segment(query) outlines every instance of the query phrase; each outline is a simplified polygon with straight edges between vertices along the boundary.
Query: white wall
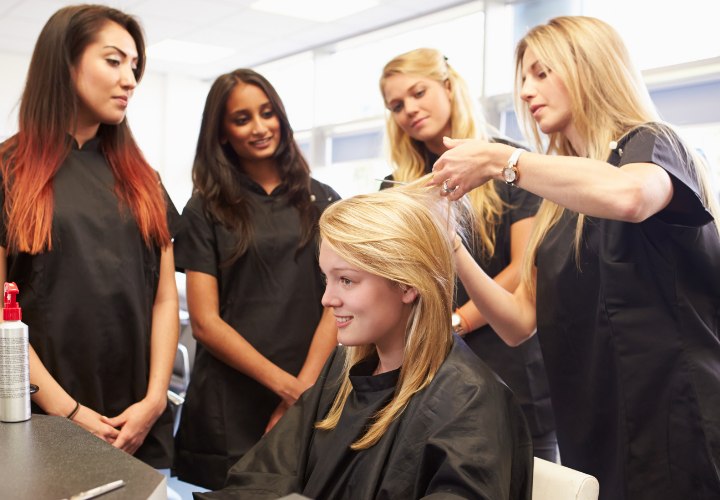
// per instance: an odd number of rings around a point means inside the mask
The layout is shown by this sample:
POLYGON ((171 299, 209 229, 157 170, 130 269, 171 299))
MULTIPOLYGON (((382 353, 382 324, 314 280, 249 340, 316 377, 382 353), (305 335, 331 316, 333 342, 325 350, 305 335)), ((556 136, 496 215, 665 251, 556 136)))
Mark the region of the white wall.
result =
POLYGON ((212 82, 205 81, 183 76, 147 73, 138 87, 129 107, 128 119, 137 141, 150 164, 159 171, 165 186, 179 212, 192 193, 191 170, 205 99, 212 82))
POLYGON ((2 76, 0 79, 0 142, 13 134, 17 131, 17 117, 19 100, 23 90, 29 61, 28 57, 4 53, 0 53, 0 66, 2 69, 2 76))

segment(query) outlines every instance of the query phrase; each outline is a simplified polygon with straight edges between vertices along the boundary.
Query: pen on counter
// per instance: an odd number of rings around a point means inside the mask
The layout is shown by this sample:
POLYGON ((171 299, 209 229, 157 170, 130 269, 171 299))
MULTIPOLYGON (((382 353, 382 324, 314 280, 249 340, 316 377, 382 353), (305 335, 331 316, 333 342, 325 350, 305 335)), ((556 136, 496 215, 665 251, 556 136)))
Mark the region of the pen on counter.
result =
POLYGON ((70 500, 87 500, 101 495, 121 487, 125 485, 125 480, 117 480, 112 482, 84 491, 70 497, 70 500))

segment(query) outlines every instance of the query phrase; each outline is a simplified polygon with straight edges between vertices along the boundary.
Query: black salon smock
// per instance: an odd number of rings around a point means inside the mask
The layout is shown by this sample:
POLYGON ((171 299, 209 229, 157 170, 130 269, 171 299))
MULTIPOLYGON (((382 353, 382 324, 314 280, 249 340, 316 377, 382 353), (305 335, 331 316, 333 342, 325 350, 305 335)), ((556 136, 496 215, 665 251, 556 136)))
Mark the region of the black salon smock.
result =
MULTIPOLYGON (((8 281, 17 282, 20 292, 18 298, 23 310, 23 321, 28 324, 30 341, 47 370, 75 400, 103 415, 114 417, 146 396, 149 375, 152 310, 159 280, 160 266, 160 248, 146 246, 133 216, 128 207, 119 208, 119 201, 114 192, 114 177, 100 147, 101 138, 94 138, 78 149, 74 140, 72 150, 53 179, 54 205, 52 232, 53 249, 37 255, 24 253, 8 255, 8 281)), ((172 454, 172 415, 167 407, 134 456, 155 467, 170 467, 172 454)), ((166 194, 168 223, 172 235, 176 229, 180 217, 166 194)), ((2 245, 7 248, 7 230, 4 221, 1 230, 2 245)), ((34 404, 33 411, 42 412, 34 404)), ((6 200, 2 189, 2 204, 6 200)))
MULTIPOLYGON (((250 212, 253 229, 253 247, 233 263, 226 265, 237 243, 237 236, 214 220, 204 208, 203 199, 196 193, 183 210, 184 230, 176 237, 175 249, 176 267, 205 273, 218 278, 220 317, 239 333, 264 356, 290 374, 297 375, 302 368, 323 310, 321 303, 324 286, 317 259, 317 243, 312 241, 298 251, 301 234, 299 211, 287 202, 283 185, 269 195, 246 175, 238 174, 251 205, 250 212)), ((222 487, 229 468, 261 438, 273 412, 281 401, 277 395, 255 380, 235 370, 213 356, 203 345, 198 343, 193 371, 176 438, 175 471, 180 479, 212 489, 222 487)), ((311 189, 317 209, 321 212, 340 196, 330 187, 312 179, 311 189)))
POLYGON ((563 464, 598 477, 601 498, 609 500, 666 499, 720 499, 720 342, 718 335, 720 312, 720 242, 710 214, 698 198, 699 187, 687 159, 674 152, 667 139, 647 129, 637 129, 622 139, 608 161, 615 166, 648 161, 665 169, 672 178, 674 193, 670 206, 640 224, 587 217, 580 250, 581 262, 579 268, 574 257, 575 215, 567 211, 541 244, 537 256, 537 329, 546 362, 557 426, 557 435, 563 464))
POLYGON ((339 347, 328 361, 316 384, 301 397, 267 436, 230 470, 226 488, 219 492, 194 495, 202 499, 272 499, 295 492, 316 499, 414 499, 432 495, 436 498, 493 499, 530 499, 532 486, 532 445, 524 418, 510 390, 479 360, 459 337, 455 336, 453 347, 429 386, 414 395, 403 413, 393 422, 375 445, 365 450, 353 451, 349 446, 362 436, 371 416, 392 398, 400 370, 375 376, 371 375, 377 364, 376 357, 353 367, 350 376, 352 388, 337 427, 330 431, 316 430, 313 425, 326 416, 338 390, 342 374, 346 348, 339 347))
MULTIPOLYGON (((557 455, 553 445, 552 433, 555 427, 543 357, 538 340, 534 337, 516 347, 510 347, 498 336, 491 326, 487 324, 466 334, 463 339, 471 348, 513 391, 523 410, 533 437, 538 439, 536 456, 554 461, 557 455), (539 451, 551 447, 549 451, 539 451)), ((501 219, 495 229, 495 249, 493 255, 487 256, 482 253, 482 243, 478 240, 474 245, 470 245, 469 250, 478 264, 490 277, 494 277, 509 265, 511 260, 511 226, 516 222, 534 216, 542 199, 533 194, 500 181, 493 181, 495 189, 504 204, 501 219)), ((457 280, 454 308, 464 304, 470 299, 461 281, 457 280)), ((425 160, 426 167, 425 174, 430 173, 438 156, 427 152, 425 160)), ((494 138, 490 140, 520 148, 519 145, 501 138, 494 138)), ((395 185, 387 182, 381 185, 381 190, 395 185)), ((393 176, 388 176, 386 180, 392 180, 393 176)))

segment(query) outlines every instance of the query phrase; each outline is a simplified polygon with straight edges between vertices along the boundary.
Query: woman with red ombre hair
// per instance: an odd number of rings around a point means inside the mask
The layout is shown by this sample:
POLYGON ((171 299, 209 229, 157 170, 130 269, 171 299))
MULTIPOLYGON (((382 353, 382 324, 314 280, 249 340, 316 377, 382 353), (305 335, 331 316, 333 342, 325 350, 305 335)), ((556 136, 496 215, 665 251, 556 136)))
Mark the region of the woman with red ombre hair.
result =
POLYGON ((63 8, 53 15, 42 30, 34 50, 20 107, 18 133, 0 146, 2 222, 0 226, 0 280, 15 281, 19 287, 24 320, 30 327, 30 378, 40 389, 33 397, 33 411, 64 416, 108 442, 155 467, 169 467, 172 451, 172 418, 167 406, 167 389, 177 346, 178 320, 171 233, 178 214, 166 194, 155 171, 148 165, 132 136, 125 117, 128 102, 143 72, 145 60, 143 33, 136 19, 106 6, 84 5, 63 8))

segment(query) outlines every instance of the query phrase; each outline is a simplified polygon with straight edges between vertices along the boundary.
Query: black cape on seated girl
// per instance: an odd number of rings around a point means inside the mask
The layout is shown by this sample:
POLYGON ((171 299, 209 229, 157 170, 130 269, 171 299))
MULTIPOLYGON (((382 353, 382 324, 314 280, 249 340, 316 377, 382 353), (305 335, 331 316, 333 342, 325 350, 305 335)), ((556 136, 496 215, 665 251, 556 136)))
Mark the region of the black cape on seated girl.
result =
POLYGON ((460 338, 455 335, 452 349, 429 386, 412 397, 408 406, 377 444, 366 450, 354 451, 349 447, 364 431, 369 418, 392 398, 400 369, 372 377, 378 358, 371 358, 354 366, 350 374, 353 390, 346 403, 339 423, 333 431, 316 430, 313 425, 326 415, 337 393, 345 359, 345 347, 338 347, 328 360, 317 382, 285 415, 274 429, 268 434, 230 470, 225 488, 218 492, 195 494, 196 499, 264 498, 273 499, 296 492, 315 499, 404 499, 437 496, 444 498, 530 499, 532 487, 532 444, 524 417, 511 392, 472 352, 460 338))

